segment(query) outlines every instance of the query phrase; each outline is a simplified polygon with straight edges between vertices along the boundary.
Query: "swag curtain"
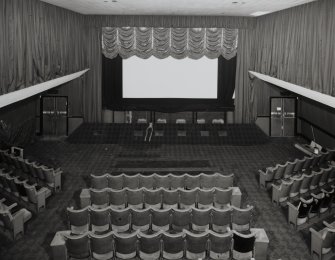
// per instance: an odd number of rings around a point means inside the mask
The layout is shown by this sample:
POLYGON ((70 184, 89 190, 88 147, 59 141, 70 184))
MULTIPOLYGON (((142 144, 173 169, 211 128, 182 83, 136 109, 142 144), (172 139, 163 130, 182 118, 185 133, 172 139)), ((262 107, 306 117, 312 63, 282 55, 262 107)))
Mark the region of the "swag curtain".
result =
POLYGON ((111 59, 119 55, 123 58, 128 58, 134 55, 145 59, 154 56, 161 59, 171 56, 177 59, 181 59, 187 57, 194 59, 198 59, 204 56, 214 59, 222 56, 228 60, 236 56, 238 36, 238 29, 210 28, 164 28, 142 27, 122 27, 118 28, 112 27, 102 27, 102 52, 106 57, 111 59))

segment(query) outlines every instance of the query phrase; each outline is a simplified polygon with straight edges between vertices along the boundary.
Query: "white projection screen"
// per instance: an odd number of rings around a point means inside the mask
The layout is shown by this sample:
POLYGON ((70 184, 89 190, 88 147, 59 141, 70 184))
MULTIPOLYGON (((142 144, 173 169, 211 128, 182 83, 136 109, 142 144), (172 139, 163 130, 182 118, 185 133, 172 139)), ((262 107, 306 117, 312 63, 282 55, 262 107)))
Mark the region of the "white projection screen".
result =
POLYGON ((123 98, 175 98, 198 99, 217 99, 218 63, 218 59, 209 59, 205 57, 197 60, 186 58, 180 60, 169 57, 164 59, 160 59, 153 57, 146 59, 142 59, 134 56, 123 60, 123 98))

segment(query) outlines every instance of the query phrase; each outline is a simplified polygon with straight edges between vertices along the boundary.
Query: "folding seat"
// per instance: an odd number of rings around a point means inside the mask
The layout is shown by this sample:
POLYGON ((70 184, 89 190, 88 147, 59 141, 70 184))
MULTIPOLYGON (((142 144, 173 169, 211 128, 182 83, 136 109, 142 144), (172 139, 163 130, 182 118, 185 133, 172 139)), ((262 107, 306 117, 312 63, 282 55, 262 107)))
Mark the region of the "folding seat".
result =
POLYGON ((211 231, 213 230, 208 230, 209 240, 209 255, 210 259, 230 259, 230 252, 232 245, 232 239, 233 233, 230 231, 223 234, 221 234, 211 231))
POLYGON ((138 234, 139 250, 139 255, 140 259, 149 259, 153 260, 156 259, 160 259, 161 253, 161 237, 162 231, 157 232, 152 234, 146 234, 140 231, 138 234))
POLYGON ((314 159, 311 155, 310 157, 304 157, 304 163, 302 167, 302 172, 310 172, 311 169, 311 165, 314 159))
POLYGON ((171 217, 172 212, 171 208, 166 208, 168 209, 151 209, 151 214, 152 230, 157 232, 158 231, 162 230, 163 231, 167 231, 170 229, 171 217))
POLYGON ((255 233, 247 234, 242 234, 234 230, 233 231, 233 243, 232 258, 235 260, 240 260, 253 259, 254 255, 254 249, 255 245, 256 235, 255 233))
POLYGON ((313 200, 310 211, 308 217, 311 218, 315 216, 319 215, 321 206, 325 197, 325 194, 322 192, 319 192, 315 193, 311 193, 311 198, 312 196, 313 200))
POLYGON ((108 187, 115 190, 119 190, 123 189, 124 186, 123 181, 123 174, 114 176, 109 174, 107 178, 108 182, 108 187))
POLYGON ((35 162, 33 161, 28 160, 30 159, 26 159, 26 162, 25 160, 29 173, 29 175, 33 177, 34 179, 38 181, 39 179, 39 178, 35 169, 35 166, 34 168, 35 162))
POLYGON ((77 234, 75 235, 87 233, 89 229, 89 212, 88 207, 82 209, 78 209, 76 210, 72 208, 74 207, 68 207, 67 210, 68 225, 70 230, 72 234, 77 234))
POLYGON ((139 187, 141 188, 154 189, 154 180, 153 175, 151 175, 147 176, 140 174, 139 179, 139 187))
POLYGON ((135 258, 137 254, 137 246, 138 236, 137 238, 138 231, 131 233, 121 233, 121 234, 116 232, 114 233, 115 249, 115 254, 118 259, 128 259, 135 258))
POLYGON ((185 233, 183 232, 172 234, 165 232, 162 233, 163 248, 162 252, 163 256, 164 259, 173 260, 182 259, 184 255, 185 242, 184 241, 185 233))
POLYGON ((317 188, 318 187, 319 187, 320 180, 323 174, 324 170, 325 169, 321 169, 318 171, 312 171, 313 176, 310 184, 310 190, 313 190, 317 188))
POLYGON ((321 203, 320 208, 320 213, 324 213, 325 212, 329 209, 331 208, 333 199, 334 198, 335 190, 333 187, 328 187, 330 188, 322 188, 321 190, 325 195, 321 203))
POLYGON ((109 197, 110 207, 114 209, 122 209, 126 208, 127 204, 126 188, 121 190, 109 190, 109 197))
POLYGON ((278 204, 285 202, 288 199, 291 187, 292 187, 293 181, 293 180, 288 179, 290 180, 283 180, 279 185, 273 184, 272 185, 272 202, 278 204))
POLYGON ((258 170, 259 176, 259 183, 261 187, 266 188, 267 188, 266 184, 272 181, 274 177, 274 171, 272 167, 269 167, 264 170, 266 171, 260 170, 258 170))
POLYGON ((294 169, 297 162, 297 158, 296 160, 292 162, 288 161, 284 164, 286 165, 283 175, 284 180, 285 179, 290 178, 293 174, 294 169))
POLYGON ((232 229, 237 231, 240 232, 246 232, 250 231, 251 225, 252 216, 253 206, 248 205, 247 208, 243 209, 232 206, 232 229))
POLYGON ((84 233, 86 234, 76 235, 68 235, 66 234, 64 235, 67 252, 67 259, 71 259, 73 258, 77 259, 90 258, 90 250, 88 233, 84 233))
POLYGON ((217 174, 215 178, 216 180, 216 188, 226 189, 230 187, 233 187, 234 174, 227 175, 217 174))
POLYGON ((172 215, 171 226, 173 231, 180 232, 184 229, 185 229, 189 230, 191 225, 191 210, 189 209, 182 210, 180 209, 173 209, 172 211, 172 215))
POLYGON ((38 211, 43 208, 45 208, 46 203, 46 199, 51 195, 51 191, 48 188, 44 187, 39 188, 37 191, 36 186, 31 186, 26 183, 25 182, 24 186, 26 190, 28 198, 28 200, 32 203, 36 205, 37 211, 38 211))
POLYGON ((307 157, 302 158, 304 159, 296 159, 295 161, 295 165, 293 169, 293 175, 301 174, 303 167, 305 163, 305 158, 307 157))
POLYGON ((129 230, 130 230, 131 213, 130 208, 125 208, 127 209, 119 209, 121 210, 115 209, 111 209, 110 216, 110 221, 112 226, 112 230, 120 233, 121 232, 125 232, 129 230))
POLYGON ((138 189, 139 187, 139 178, 140 174, 133 175, 129 175, 123 174, 123 176, 124 188, 133 189, 138 189))
POLYGON ((288 218, 289 224, 293 224, 295 228, 296 227, 303 224, 307 222, 309 213, 311 207, 313 202, 313 198, 311 197, 303 198, 301 197, 299 201, 295 202, 294 204, 290 202, 286 202, 289 208, 288 214, 288 218))
POLYGON ((90 220, 91 228, 92 232, 98 233, 105 232, 110 230, 110 208, 106 207, 108 208, 100 209, 90 208, 90 220))
POLYGON ((161 188, 154 190, 149 190, 145 188, 143 188, 144 200, 144 207, 147 208, 151 207, 152 208, 160 209, 162 206, 162 190, 161 188))
POLYGON ((206 190, 200 189, 198 190, 197 203, 197 207, 200 209, 204 209, 212 207, 214 204, 214 193, 215 189, 214 188, 210 190, 206 190))
POLYGON ((311 255, 314 256, 316 255, 319 260, 323 259, 323 256, 331 252, 335 241, 335 228, 326 227, 319 231, 317 231, 312 228, 309 229, 311 233, 311 255))
POLYGON ((110 232, 103 234, 96 234, 92 233, 89 235, 90 239, 90 244, 92 256, 94 259, 105 260, 113 259, 114 255, 114 240, 113 236, 115 232, 111 231, 110 232))
POLYGON ((221 233, 226 233, 228 229, 230 229, 232 217, 232 209, 230 206, 229 208, 223 209, 212 208, 212 229, 214 232, 221 233))
POLYGON ((222 209, 230 205, 231 203, 231 202, 233 187, 225 189, 215 188, 214 193, 214 207, 221 209, 222 209))
POLYGON ((204 190, 212 190, 216 185, 216 174, 210 174, 200 173, 200 188, 204 190))
POLYGON ((186 209, 195 208, 198 189, 188 190, 180 189, 176 190, 179 192, 179 208, 182 209, 186 209))
POLYGON ((319 165, 318 164, 321 158, 321 155, 313 155, 313 160, 311 164, 311 169, 315 169, 319 168, 319 165))
POLYGON ((43 170, 45 166, 37 162, 34 162, 33 165, 33 170, 34 170, 36 175, 39 179, 40 180, 44 182, 45 181, 45 177, 43 171, 43 170))
POLYGON ((274 172, 273 180, 276 181, 281 180, 283 178, 284 174, 287 164, 281 165, 282 164, 277 164, 273 170, 274 172))
POLYGON ((318 163, 319 167, 327 167, 328 165, 327 158, 329 154, 329 152, 328 151, 322 152, 324 151, 320 151, 321 158, 320 159, 318 163))
POLYGON ((176 190, 170 190, 162 189, 162 204, 163 208, 178 208, 179 194, 176 190))
POLYGON ((329 176, 332 170, 332 167, 329 167, 325 169, 321 169, 323 170, 321 177, 319 181, 319 187, 321 187, 328 183, 329 176))
POLYGON ((127 205, 130 207, 138 209, 143 209, 144 204, 143 203, 143 189, 130 189, 126 188, 127 196, 127 205))
POLYGON ((211 208, 205 209, 200 209, 192 208, 191 216, 192 220, 191 222, 192 228, 192 230, 199 232, 204 232, 209 229, 211 221, 211 208))
POLYGON ((191 175, 186 173, 185 176, 185 188, 186 190, 190 190, 195 189, 200 187, 200 175, 191 175))
POLYGON ((148 231, 150 227, 151 211, 149 208, 140 210, 135 208, 131 208, 131 219, 132 229, 136 231, 137 230, 139 230, 143 232, 146 231, 148 231))
POLYGON ((155 173, 151 176, 153 176, 154 182, 154 187, 157 188, 164 188, 168 190, 170 189, 170 175, 159 175, 155 173))
POLYGON ((45 181, 45 182, 48 186, 50 188, 56 192, 61 190, 61 176, 63 172, 60 168, 59 168, 55 170, 53 168, 49 168, 45 170, 44 169, 45 181))
POLYGON ((302 175, 303 179, 301 184, 299 193, 302 194, 303 194, 309 191, 310 190, 311 182, 314 176, 313 173, 308 174, 303 173, 302 175))
POLYGON ((91 189, 90 190, 91 206, 97 209, 99 209, 106 208, 108 205, 109 207, 109 197, 108 190, 106 189, 99 190, 91 189))
POLYGON ((185 235, 186 239, 185 238, 186 244, 186 258, 189 259, 205 259, 206 255, 208 238, 208 234, 207 232, 195 234, 187 230, 184 230, 185 235))
POLYGON ((91 188, 96 189, 98 190, 107 188, 108 187, 108 183, 107 176, 109 175, 105 174, 100 176, 98 176, 91 174, 91 188))
POLYGON ((303 176, 293 176, 289 178, 294 181, 293 182, 293 183, 290 190, 289 198, 291 199, 295 197, 299 194, 301 185, 304 178, 303 176))
POLYGON ((170 182, 170 188, 173 190, 180 188, 184 188, 185 186, 185 174, 181 175, 169 174, 170 182))

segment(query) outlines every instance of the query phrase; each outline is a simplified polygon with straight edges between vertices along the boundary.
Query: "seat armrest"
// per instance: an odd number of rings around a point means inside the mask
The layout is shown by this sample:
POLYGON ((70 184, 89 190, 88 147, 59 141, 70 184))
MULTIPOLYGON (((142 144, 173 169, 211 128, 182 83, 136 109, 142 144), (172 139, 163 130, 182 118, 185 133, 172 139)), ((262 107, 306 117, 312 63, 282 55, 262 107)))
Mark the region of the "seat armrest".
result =
POLYGON ((9 206, 7 208, 9 211, 13 208, 17 206, 17 203, 14 203, 9 206))

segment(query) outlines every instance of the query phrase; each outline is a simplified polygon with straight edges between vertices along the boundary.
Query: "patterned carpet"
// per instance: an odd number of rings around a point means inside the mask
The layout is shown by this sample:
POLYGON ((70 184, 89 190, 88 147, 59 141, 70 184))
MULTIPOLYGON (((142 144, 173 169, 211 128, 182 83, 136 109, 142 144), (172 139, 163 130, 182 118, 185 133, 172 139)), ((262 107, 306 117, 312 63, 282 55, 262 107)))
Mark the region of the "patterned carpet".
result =
MULTIPOLYGON (((88 186, 89 173, 113 172, 115 165, 131 161, 179 161, 186 170, 192 171, 208 169, 207 163, 196 168, 182 163, 198 160, 207 162, 214 169, 219 169, 225 173, 235 173, 235 183, 243 192, 243 206, 249 204, 255 206, 255 217, 253 226, 264 228, 269 236, 270 242, 268 253, 268 259, 295 259, 306 260, 311 259, 309 253, 309 241, 305 240, 302 232, 297 232, 287 224, 287 217, 280 208, 274 206, 271 202, 269 193, 259 188, 257 170, 281 162, 298 157, 302 157, 301 153, 293 147, 295 139, 269 139, 266 143, 262 144, 246 146, 240 146, 200 144, 195 145, 145 144, 128 145, 120 144, 75 144, 64 141, 57 141, 51 142, 41 141, 31 145, 25 149, 25 156, 36 158, 43 162, 60 166, 64 169, 63 188, 62 192, 47 200, 47 209, 29 221, 26 227, 26 234, 16 242, 12 242, 0 233, 0 260, 51 259, 51 251, 49 245, 56 231, 67 229, 65 209, 70 205, 78 205, 79 195, 81 189, 88 186)), ((139 169, 131 168, 134 172, 139 169)), ((181 168, 175 168, 176 172, 181 168)))

